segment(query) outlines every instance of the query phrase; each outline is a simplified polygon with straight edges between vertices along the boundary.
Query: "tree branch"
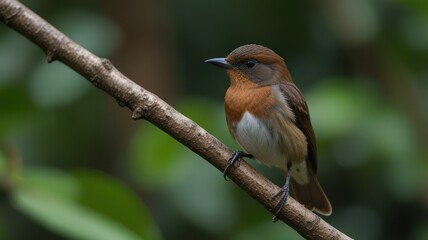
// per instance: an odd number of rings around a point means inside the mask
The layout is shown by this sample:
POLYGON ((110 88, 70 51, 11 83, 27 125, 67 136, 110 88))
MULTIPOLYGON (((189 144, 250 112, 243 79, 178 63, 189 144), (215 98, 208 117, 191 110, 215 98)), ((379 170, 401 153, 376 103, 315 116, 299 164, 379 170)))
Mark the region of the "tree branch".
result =
MULTIPOLYGON (((133 119, 145 119, 158 127, 199 155, 221 171, 225 168, 227 159, 233 154, 227 147, 191 120, 181 114, 157 96, 141 87, 129 79, 116 69, 109 60, 100 58, 96 56, 77 44, 22 4, 14 0, 0 0, 0 20, 10 27, 23 35, 38 46, 45 52, 48 62, 59 60, 79 73, 94 85, 107 93, 117 100, 120 106, 125 106, 131 110, 133 119)), ((278 218, 286 223, 306 238, 311 239, 351 239, 327 223, 318 216, 305 208, 293 199, 289 197, 278 218)), ((275 203, 271 198, 279 189, 279 188, 243 161, 238 168, 233 168, 229 173, 229 177, 251 196, 272 213, 275 203)))

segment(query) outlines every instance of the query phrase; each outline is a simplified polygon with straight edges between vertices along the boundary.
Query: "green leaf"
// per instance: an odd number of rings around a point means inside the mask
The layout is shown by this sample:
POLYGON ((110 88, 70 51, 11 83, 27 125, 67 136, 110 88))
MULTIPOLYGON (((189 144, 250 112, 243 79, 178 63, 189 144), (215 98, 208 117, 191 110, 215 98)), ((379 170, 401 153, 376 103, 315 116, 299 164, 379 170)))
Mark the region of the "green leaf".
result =
POLYGON ((17 208, 48 228, 62 235, 72 239, 99 239, 110 240, 121 239, 132 240, 140 238, 122 226, 116 224, 109 219, 89 209, 84 208, 71 201, 55 195, 55 193, 50 193, 24 187, 15 191, 13 195, 14 204, 17 208))
POLYGON ((71 176, 61 171, 51 168, 32 168, 28 169, 25 168, 21 169, 23 178, 22 176, 18 188, 22 186, 26 188, 32 189, 32 191, 37 191, 42 192, 53 193, 57 197, 62 197, 69 200, 76 199, 80 193, 78 182, 71 176))
POLYGON ((79 199, 79 203, 89 208, 109 217, 116 222, 125 226, 130 230, 136 233, 144 239, 162 239, 159 231, 154 224, 148 212, 136 195, 125 185, 121 182, 105 174, 93 171, 86 170, 76 171, 74 175, 80 183, 81 189, 81 195, 79 199))
POLYGON ((25 169, 12 194, 12 202, 17 209, 52 231, 71 239, 100 239, 107 240, 122 239, 126 240, 143 239, 161 239, 160 234, 152 223, 145 208, 134 194, 120 182, 106 175, 90 171, 80 171, 73 176, 54 169, 25 169))

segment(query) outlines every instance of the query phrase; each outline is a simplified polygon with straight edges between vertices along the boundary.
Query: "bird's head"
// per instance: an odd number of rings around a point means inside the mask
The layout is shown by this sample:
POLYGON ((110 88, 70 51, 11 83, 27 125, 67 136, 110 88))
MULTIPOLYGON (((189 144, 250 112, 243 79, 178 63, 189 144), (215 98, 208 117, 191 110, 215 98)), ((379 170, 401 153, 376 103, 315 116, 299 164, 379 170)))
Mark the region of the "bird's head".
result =
POLYGON ((236 48, 225 58, 215 58, 206 60, 205 62, 210 63, 216 66, 226 69, 228 72, 232 82, 244 79, 249 80, 259 85, 268 85, 280 83, 286 81, 292 81, 290 75, 283 58, 270 49, 260 45, 250 44, 236 48))

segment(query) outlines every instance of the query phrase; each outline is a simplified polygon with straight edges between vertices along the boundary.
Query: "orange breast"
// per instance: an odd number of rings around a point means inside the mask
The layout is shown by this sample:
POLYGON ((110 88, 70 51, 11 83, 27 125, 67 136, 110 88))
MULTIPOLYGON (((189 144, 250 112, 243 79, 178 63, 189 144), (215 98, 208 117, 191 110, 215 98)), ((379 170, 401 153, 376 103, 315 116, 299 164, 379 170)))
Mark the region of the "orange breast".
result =
POLYGON ((243 114, 247 111, 253 115, 257 117, 262 119, 266 118, 270 110, 274 104, 275 100, 272 94, 269 86, 265 86, 261 87, 254 83, 250 81, 245 79, 240 75, 234 72, 229 73, 231 80, 231 85, 228 89, 225 96, 225 108, 227 119, 229 125, 237 123, 242 118, 243 114))

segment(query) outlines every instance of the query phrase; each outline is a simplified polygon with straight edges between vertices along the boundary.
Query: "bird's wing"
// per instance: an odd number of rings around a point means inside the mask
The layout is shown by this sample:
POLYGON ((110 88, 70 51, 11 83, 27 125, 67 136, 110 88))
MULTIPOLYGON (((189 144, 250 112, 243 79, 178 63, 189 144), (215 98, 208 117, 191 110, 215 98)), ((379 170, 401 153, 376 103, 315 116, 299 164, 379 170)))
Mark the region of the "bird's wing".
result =
POLYGON ((305 100, 303 95, 294 83, 290 82, 280 83, 280 89, 286 100, 293 112, 295 116, 295 124, 303 133, 306 136, 308 145, 308 151, 307 158, 309 161, 314 173, 316 173, 317 169, 317 158, 316 141, 314 132, 311 123, 308 108, 305 100))

